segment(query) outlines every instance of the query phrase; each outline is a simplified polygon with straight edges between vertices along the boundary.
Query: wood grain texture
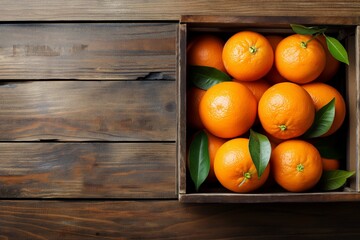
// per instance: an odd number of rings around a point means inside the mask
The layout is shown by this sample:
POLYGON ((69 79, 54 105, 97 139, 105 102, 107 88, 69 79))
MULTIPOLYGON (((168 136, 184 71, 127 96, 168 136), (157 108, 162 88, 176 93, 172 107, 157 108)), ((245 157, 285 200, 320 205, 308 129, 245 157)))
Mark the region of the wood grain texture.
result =
POLYGON ((345 26, 354 25, 360 24, 360 14, 357 16, 336 17, 326 16, 291 16, 246 16, 212 15, 185 15, 181 16, 180 22, 185 23, 191 23, 192 27, 195 23, 204 27, 210 27, 214 25, 219 28, 224 28, 234 26, 243 27, 259 27, 264 28, 268 27, 272 28, 277 27, 281 27, 289 29, 289 24, 294 23, 298 24, 319 25, 341 25, 341 29, 345 26))
POLYGON ((82 79, 89 80, 94 79, 98 80, 107 79, 128 79, 133 80, 145 78, 158 79, 175 79, 176 63, 175 49, 176 41, 176 25, 172 23, 89 23, 43 24, 0 24, 0 79, 82 79))
POLYGON ((1 121, 0 128, 0 141, 29 141, 48 140, 71 141, 149 141, 176 141, 176 101, 175 92, 176 85, 175 81, 36 81, 32 82, 27 81, 23 82, 11 82, 0 85, 0 117, 1 121))
POLYGON ((291 203, 300 202, 349 202, 360 201, 360 194, 354 191, 350 192, 343 191, 336 191, 338 192, 333 192, 291 193, 287 192, 257 193, 242 194, 226 193, 210 193, 180 194, 179 197, 180 202, 187 203, 278 203, 293 202, 291 203))
POLYGON ((178 110, 179 114, 177 123, 178 123, 177 133, 178 139, 177 138, 178 148, 178 153, 177 158, 178 166, 178 181, 179 193, 186 193, 186 173, 187 165, 186 167, 187 149, 187 125, 186 118, 187 120, 186 111, 186 92, 187 88, 186 69, 187 60, 185 56, 186 56, 187 34, 187 28, 186 24, 180 24, 179 29, 179 67, 178 74, 179 72, 178 81, 178 110))
POLYGON ((246 0, 229 0, 225 1, 219 0, 210 0, 206 1, 198 0, 187 0, 171 1, 157 0, 149 1, 145 0, 133 1, 123 0, 119 1, 115 0, 110 0, 100 1, 96 0, 50 1, 46 2, 39 0, 28 1, 24 0, 15 1, 11 0, 3 0, 0 12, 0 21, 57 20, 122 20, 179 20, 181 15, 189 14, 192 15, 222 15, 226 16, 230 15, 241 16, 251 15, 272 16, 280 15, 287 16, 359 16, 360 8, 360 2, 356 0, 355 1, 319 0, 315 1, 309 0, 300 1, 296 0, 273 0, 269 1, 263 0, 256 1, 246 0))
POLYGON ((180 117, 175 115, 179 108, 176 75, 176 45, 177 23, 183 15, 260 16, 303 16, 329 19, 336 16, 349 16, 359 20, 360 1, 319 0, 315 1, 281 0, 260 1, 242 0, 185 0, 173 1, 155 0, 151 1, 105 0, 42 1, 38 0, 2 0, 0 11, 0 37, 0 80, 4 81, 0 91, 0 141, 9 141, 0 143, 0 197, 13 199, 0 201, 0 239, 57 239, 61 240, 96 239, 293 239, 360 239, 359 219, 360 203, 232 204, 182 204, 177 201, 176 164, 179 140, 176 129, 180 117), (6 83, 7 80, 34 80, 38 79, 103 80, 145 80, 121 83, 106 81, 83 81, 14 82, 6 83), (37 141, 41 139, 49 140, 74 141, 62 143, 21 143, 12 141, 37 141), (64 201, 14 199, 15 198, 70 198, 64 201), (94 140, 111 142, 77 142, 94 140), (109 201, 104 198, 128 199, 109 201), (94 23, 100 20, 118 21, 94 23), (147 20, 161 20, 153 23, 147 20))
POLYGON ((212 204, 208 205, 180 204, 175 201, 164 201, 73 201, 0 201, 0 239, 51 239, 55 240, 104 239, 251 239, 255 240, 274 239, 309 239, 313 240, 346 239, 360 239, 360 230, 354 216, 359 216, 360 208, 360 203, 314 204, 272 204, 220 205, 212 204))
POLYGON ((348 154, 347 164, 350 170, 357 172, 356 177, 351 182, 350 186, 354 189, 359 192, 360 190, 360 154, 359 150, 360 138, 360 104, 360 85, 359 81, 360 77, 360 28, 358 25, 355 30, 354 36, 349 38, 347 44, 349 48, 348 52, 349 58, 349 62, 354 64, 348 65, 347 79, 348 77, 348 83, 346 87, 347 92, 346 99, 348 109, 349 136, 347 140, 347 156, 348 154))
POLYGON ((0 198, 130 198, 176 198, 176 182, 175 171, 176 145, 172 143, 0 143, 1 160, 0 165, 0 198))

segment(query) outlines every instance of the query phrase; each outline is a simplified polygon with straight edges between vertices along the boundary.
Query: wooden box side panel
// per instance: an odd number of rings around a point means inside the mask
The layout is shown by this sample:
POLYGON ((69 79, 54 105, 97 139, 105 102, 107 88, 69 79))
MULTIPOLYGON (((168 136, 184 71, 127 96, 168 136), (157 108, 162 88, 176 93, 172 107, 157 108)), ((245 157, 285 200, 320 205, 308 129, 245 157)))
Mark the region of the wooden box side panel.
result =
POLYGON ((178 165, 179 172, 178 173, 179 189, 179 193, 186 193, 186 138, 187 140, 186 131, 186 65, 186 61, 187 29, 187 24, 180 24, 179 29, 178 41, 179 45, 178 60, 179 74, 178 79, 178 113, 179 111, 178 120, 178 165))
POLYGON ((359 144, 360 132, 359 134, 360 112, 359 105, 360 97, 359 90, 360 92, 359 73, 359 59, 360 33, 359 26, 356 29, 354 37, 350 37, 347 43, 348 47, 349 58, 350 64, 347 69, 347 98, 348 108, 349 124, 347 150, 347 162, 348 170, 356 172, 356 175, 350 183, 351 190, 360 191, 360 178, 359 173, 360 169, 359 164, 359 144))
POLYGON ((203 27, 228 28, 226 27, 253 27, 270 28, 274 27, 279 28, 288 29, 289 24, 293 23, 307 25, 339 25, 343 26, 358 25, 360 21, 358 17, 335 17, 313 16, 309 17, 295 16, 235 16, 205 15, 183 15, 180 21, 183 23, 188 23, 192 26, 203 27))

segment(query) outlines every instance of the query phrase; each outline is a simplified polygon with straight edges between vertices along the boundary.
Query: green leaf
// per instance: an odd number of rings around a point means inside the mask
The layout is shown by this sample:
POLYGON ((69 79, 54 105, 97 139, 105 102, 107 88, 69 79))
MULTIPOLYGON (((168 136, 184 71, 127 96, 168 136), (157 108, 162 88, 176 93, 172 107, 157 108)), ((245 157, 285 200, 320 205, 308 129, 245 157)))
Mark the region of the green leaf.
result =
POLYGON ((348 65, 349 65, 349 61, 347 52, 345 48, 343 46, 336 38, 330 37, 325 35, 327 46, 332 56, 339 61, 347 64, 348 65))
POLYGON ((327 191, 335 190, 341 187, 345 184, 347 179, 355 174, 355 171, 336 170, 331 170, 333 171, 324 171, 321 178, 320 182, 320 186, 322 190, 327 191))
POLYGON ((328 138, 319 138, 314 141, 310 142, 316 147, 319 152, 321 156, 321 157, 331 159, 341 159, 345 158, 345 153, 342 144, 338 145, 340 144, 336 141, 328 138))
POLYGON ((208 139, 207 135, 204 131, 200 131, 202 132, 197 133, 193 141, 191 142, 189 150, 189 169, 191 178, 195 185, 196 191, 198 191, 200 186, 204 182, 207 177, 209 173, 210 167, 210 162, 208 146, 208 139))
POLYGON ((307 27, 302 25, 296 24, 290 24, 291 27, 294 32, 299 34, 306 35, 312 35, 321 33, 325 32, 326 28, 321 28, 321 29, 317 27, 307 27))
POLYGON ((231 81, 232 79, 225 73, 217 69, 212 67, 202 66, 189 66, 189 69, 188 76, 191 82, 197 87, 201 89, 206 90, 210 88, 212 86, 219 83, 226 81, 231 81))
POLYGON ((326 133, 331 127, 333 123, 335 116, 335 98, 332 99, 332 100, 316 112, 314 122, 310 129, 305 133, 304 137, 309 138, 313 138, 318 137, 326 133))
POLYGON ((270 142, 266 136, 256 132, 251 129, 250 130, 249 145, 249 149, 252 160, 257 170, 258 176, 259 177, 261 177, 269 162, 271 154, 271 146, 270 142))

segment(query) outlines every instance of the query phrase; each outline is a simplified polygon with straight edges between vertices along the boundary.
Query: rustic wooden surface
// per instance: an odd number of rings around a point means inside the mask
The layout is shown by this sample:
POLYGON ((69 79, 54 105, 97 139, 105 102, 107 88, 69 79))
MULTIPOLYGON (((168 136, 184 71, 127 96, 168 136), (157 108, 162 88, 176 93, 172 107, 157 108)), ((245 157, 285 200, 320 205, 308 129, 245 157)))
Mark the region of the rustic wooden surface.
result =
POLYGON ((234 15, 288 16, 315 16, 319 15, 326 16, 359 16, 360 8, 360 2, 357 0, 350 1, 326 0, 305 0, 301 1, 297 0, 261 0, 257 1, 249 0, 209 0, 205 1, 201 0, 181 0, 175 1, 153 0, 152 1, 144 0, 131 1, 127 0, 107 0, 103 1, 93 0, 53 1, 32 0, 34 1, 22 0, 17 1, 9 0, 2 0, 0 12, 0 21, 37 21, 42 20, 46 21, 51 20, 171 20, 175 21, 179 20, 180 16, 185 14, 194 15, 234 15))
POLYGON ((360 203, 294 204, 250 204, 242 205, 212 204, 208 205, 188 204, 180 204, 175 201, 75 201, 49 201, 0 201, 0 239, 69 239, 73 240, 84 239, 252 239, 256 240, 273 239, 307 239, 311 240, 324 239, 360 239, 358 222, 354 216, 358 216, 360 203))
POLYGON ((175 143, 44 143, 0 143, 1 160, 0 177, 0 195, 4 198, 122 198, 176 198, 176 175, 175 171, 176 147, 175 143))
POLYGON ((98 0, 50 1, 2 0, 0 11, 0 216, 0 239, 237 239, 360 239, 359 217, 360 202, 332 203, 219 204, 183 204, 178 202, 177 158, 179 154, 177 128, 181 125, 176 114, 180 107, 177 90, 179 86, 177 64, 178 34, 179 22, 182 15, 261 16, 318 16, 318 20, 350 16, 356 22, 360 21, 360 1, 291 1, 277 0, 268 1, 228 0, 132 1, 98 0))
POLYGON ((33 141, 46 140, 71 141, 175 141, 176 135, 176 101, 174 94, 176 90, 174 81, 148 81, 43 81, 7 82, 0 86, 0 118, 2 122, 0 126, 0 141, 33 141))
POLYGON ((176 63, 175 53, 176 33, 176 25, 167 23, 138 23, 116 24, 107 23, 59 24, 28 24, 8 24, 0 25, 0 79, 82 79, 86 80, 93 79, 123 79, 128 80, 148 78, 157 79, 170 79, 174 80, 176 63))

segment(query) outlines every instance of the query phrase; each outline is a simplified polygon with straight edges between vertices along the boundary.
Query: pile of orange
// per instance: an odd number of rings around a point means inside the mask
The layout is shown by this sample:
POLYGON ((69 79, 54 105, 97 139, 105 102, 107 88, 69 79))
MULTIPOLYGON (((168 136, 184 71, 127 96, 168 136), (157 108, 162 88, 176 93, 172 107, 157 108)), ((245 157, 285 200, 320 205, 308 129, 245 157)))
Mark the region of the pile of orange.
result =
POLYGON ((335 159, 328 159, 322 158, 318 150, 307 139, 302 137, 313 125, 316 111, 335 98, 335 118, 329 131, 320 137, 332 135, 342 126, 346 113, 346 106, 343 97, 339 91, 326 82, 334 78, 339 68, 339 62, 332 58, 324 44, 322 37, 314 38, 310 36, 295 34, 287 36, 265 36, 259 33, 251 31, 241 31, 226 39, 221 38, 217 35, 205 34, 197 37, 189 42, 187 50, 187 64, 193 65, 213 67, 231 76, 233 81, 217 83, 205 91, 194 86, 189 87, 187 98, 187 116, 188 126, 195 131, 205 129, 209 139, 209 145, 215 143, 216 147, 211 150, 211 167, 208 179, 218 180, 222 186, 234 192, 247 192, 254 191, 263 186, 270 175, 283 189, 294 192, 302 192, 313 188, 318 182, 324 170, 339 169, 339 161, 335 159), (270 162, 260 178, 249 153, 249 130, 252 128, 260 129, 269 138, 273 147, 270 162))

